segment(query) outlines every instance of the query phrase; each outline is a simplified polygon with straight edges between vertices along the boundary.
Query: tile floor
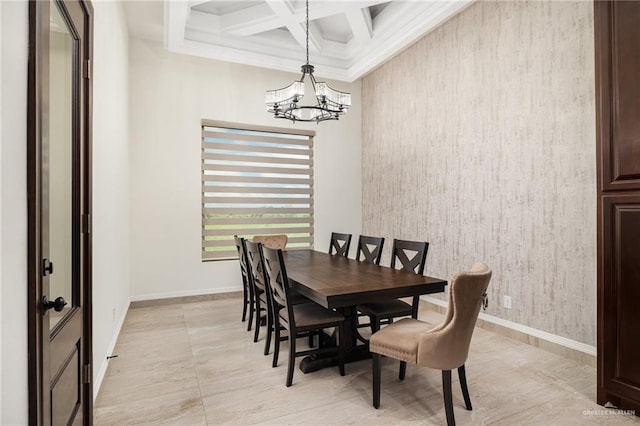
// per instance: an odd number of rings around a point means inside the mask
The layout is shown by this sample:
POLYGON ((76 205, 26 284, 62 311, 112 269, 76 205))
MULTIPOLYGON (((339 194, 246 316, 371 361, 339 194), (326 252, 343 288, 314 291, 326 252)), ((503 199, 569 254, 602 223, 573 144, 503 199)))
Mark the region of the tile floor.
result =
MULTIPOLYGON (((293 387, 285 388, 287 342, 282 343, 280 364, 276 369, 271 367, 272 356, 263 357, 264 333, 258 343, 254 343, 245 323, 240 322, 241 299, 234 298, 130 309, 114 352, 118 357, 111 360, 95 406, 95 425, 157 424, 188 425, 208 424, 345 425, 445 424, 440 372, 409 365, 404 383, 397 380, 398 363, 387 358, 383 364, 381 407, 376 411, 371 405, 371 366, 368 360, 346 365, 346 377, 339 376, 336 367, 305 375, 296 368, 293 387)), ((605 410, 595 403, 596 372, 594 368, 479 328, 474 333, 466 369, 473 411, 465 411, 456 375, 453 380, 455 417, 458 425, 615 425, 640 424, 640 418, 605 410)), ((421 311, 420 318, 429 322, 437 323, 443 316, 432 311, 421 311)))

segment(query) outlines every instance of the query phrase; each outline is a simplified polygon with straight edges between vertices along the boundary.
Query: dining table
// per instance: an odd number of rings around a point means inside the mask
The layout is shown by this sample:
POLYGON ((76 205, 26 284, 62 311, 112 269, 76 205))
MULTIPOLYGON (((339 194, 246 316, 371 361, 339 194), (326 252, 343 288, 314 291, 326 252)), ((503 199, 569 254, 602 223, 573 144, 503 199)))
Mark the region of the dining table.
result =
MULTIPOLYGON (((345 362, 353 362, 371 357, 368 346, 368 341, 358 333, 358 317, 357 306, 366 303, 444 292, 447 281, 442 279, 368 263, 313 250, 289 250, 283 253, 285 264, 290 285, 293 290, 328 309, 334 309, 342 314, 349 324, 345 329, 345 335, 340 340, 344 346, 345 362)), ((308 356, 300 362, 300 370, 306 373, 337 364, 337 356, 308 356)))

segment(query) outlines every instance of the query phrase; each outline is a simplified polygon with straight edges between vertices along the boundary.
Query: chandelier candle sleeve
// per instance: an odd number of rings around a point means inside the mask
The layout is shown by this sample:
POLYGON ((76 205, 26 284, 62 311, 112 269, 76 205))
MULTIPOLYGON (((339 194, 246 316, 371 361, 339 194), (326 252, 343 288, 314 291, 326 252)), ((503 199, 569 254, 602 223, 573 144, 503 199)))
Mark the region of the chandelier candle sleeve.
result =
POLYGON ((266 92, 265 101, 268 107, 273 107, 282 104, 297 103, 304 95, 304 83, 301 81, 296 81, 284 88, 266 92))
POLYGON ((266 91, 265 100, 268 113, 273 113, 275 118, 281 118, 288 119, 294 122, 298 121, 309 122, 313 121, 317 122, 329 120, 338 120, 340 115, 345 114, 351 105, 351 94, 337 91, 329 87, 326 82, 316 82, 314 75, 314 66, 309 64, 309 2, 306 0, 306 64, 301 67, 302 75, 300 79, 281 89, 266 91), (313 105, 301 105, 300 101, 304 96, 304 82, 307 74, 311 82, 317 103, 313 105))

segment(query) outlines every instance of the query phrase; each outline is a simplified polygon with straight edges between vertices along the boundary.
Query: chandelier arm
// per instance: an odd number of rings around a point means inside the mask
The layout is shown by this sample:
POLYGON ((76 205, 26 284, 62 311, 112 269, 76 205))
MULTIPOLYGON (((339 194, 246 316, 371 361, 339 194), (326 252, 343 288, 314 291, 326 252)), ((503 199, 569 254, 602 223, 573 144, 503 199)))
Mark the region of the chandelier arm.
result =
POLYGON ((314 73, 309 73, 310 80, 312 84, 313 90, 315 93, 316 91, 316 80, 313 74, 314 73))

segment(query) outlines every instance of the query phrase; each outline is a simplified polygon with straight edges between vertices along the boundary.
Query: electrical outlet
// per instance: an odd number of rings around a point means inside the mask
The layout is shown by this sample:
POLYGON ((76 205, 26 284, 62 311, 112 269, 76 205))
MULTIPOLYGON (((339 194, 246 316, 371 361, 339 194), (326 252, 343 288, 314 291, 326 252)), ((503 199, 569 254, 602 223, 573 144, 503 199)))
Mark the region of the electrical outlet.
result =
POLYGON ((512 309, 512 303, 511 296, 505 295, 504 294, 503 303, 504 308, 508 309, 512 309))
POLYGON ((115 308, 116 307, 112 308, 112 321, 114 321, 115 323, 116 315, 116 310, 115 308))

